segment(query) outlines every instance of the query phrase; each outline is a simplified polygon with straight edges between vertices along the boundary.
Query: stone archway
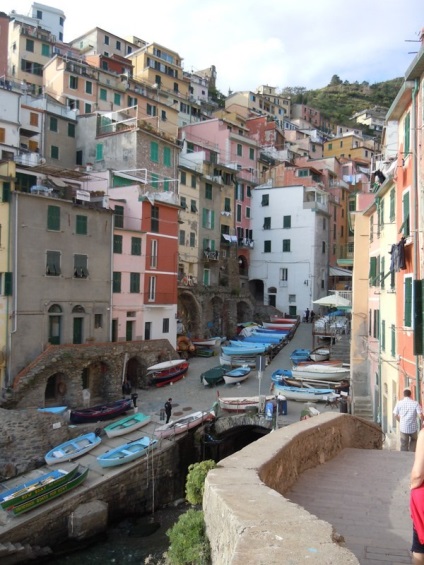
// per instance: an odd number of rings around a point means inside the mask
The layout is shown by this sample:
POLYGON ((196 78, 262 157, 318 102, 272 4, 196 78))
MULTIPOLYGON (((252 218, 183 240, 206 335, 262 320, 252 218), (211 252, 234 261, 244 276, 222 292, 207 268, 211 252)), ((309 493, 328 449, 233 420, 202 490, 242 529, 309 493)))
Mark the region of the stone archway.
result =
POLYGON ((249 289, 251 293, 257 302, 261 304, 264 304, 264 282, 259 279, 249 280, 249 289))
POLYGON ((69 392, 68 389, 68 385, 66 377, 64 373, 58 372, 49 376, 46 383, 44 395, 44 405, 47 406, 57 405, 58 402, 64 405, 69 392))
MULTIPOLYGON (((113 372, 108 364, 102 361, 96 361, 84 367, 81 373, 81 389, 89 391, 91 402, 95 399, 99 399, 108 398, 112 391, 116 390, 116 381, 108 378, 113 372)), ((76 391, 77 395, 80 391, 76 391)))
POLYGON ((219 297, 215 296, 208 302, 205 305, 203 316, 205 332, 210 336, 223 336, 225 328, 224 304, 223 300, 219 297))
POLYGON ((183 325, 185 333, 189 333, 193 336, 197 336, 200 335, 202 328, 202 321, 201 310, 197 301, 191 292, 182 292, 179 297, 178 307, 179 315, 183 325))
POLYGON ((130 358, 127 363, 125 373, 126 378, 130 383, 133 390, 137 388, 143 389, 149 386, 145 377, 148 364, 137 356, 130 358))
POLYGON ((245 301, 239 301, 237 304, 237 323, 247 322, 249 321, 253 321, 253 310, 251 306, 245 301))

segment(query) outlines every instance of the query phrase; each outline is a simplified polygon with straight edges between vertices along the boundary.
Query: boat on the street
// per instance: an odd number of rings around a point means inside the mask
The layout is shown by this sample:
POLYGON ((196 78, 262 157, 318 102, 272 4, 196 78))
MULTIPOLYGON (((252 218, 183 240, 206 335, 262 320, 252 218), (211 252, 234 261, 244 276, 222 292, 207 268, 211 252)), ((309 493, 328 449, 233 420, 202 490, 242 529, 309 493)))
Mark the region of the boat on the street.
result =
POLYGON ((216 337, 206 338, 192 338, 191 341, 196 347, 213 347, 220 344, 222 338, 218 336, 214 336, 216 337))
POLYGON ((282 330, 291 330, 297 325, 294 323, 278 323, 264 322, 263 321, 262 326, 267 329, 282 330))
POLYGON ((97 460, 101 467, 105 468, 122 465, 135 460, 147 454, 158 446, 158 440, 146 436, 119 446, 104 453, 97 457, 97 460))
POLYGON ((58 415, 65 413, 68 408, 68 406, 58 406, 54 407, 50 407, 38 408, 38 412, 45 413, 57 414, 58 415))
POLYGON ((259 355, 265 352, 269 346, 262 344, 257 343, 253 343, 242 345, 242 341, 241 343, 236 345, 232 344, 228 346, 221 346, 222 353, 229 356, 236 355, 259 355))
POLYGON ((72 424, 96 422, 105 420, 112 419, 125 413, 133 407, 133 403, 131 399, 119 399, 119 400, 109 403, 102 404, 87 408, 71 410, 70 415, 70 421, 72 424))
POLYGON ((91 433, 84 434, 76 438, 66 441, 51 449, 45 456, 45 460, 48 465, 55 464, 74 459, 88 452, 101 443, 101 437, 94 432, 89 432, 91 433))
POLYGON ((302 378, 306 377, 311 378, 316 378, 320 380, 328 380, 339 381, 350 377, 350 368, 341 367, 315 363, 314 364, 304 365, 297 365, 291 369, 292 376, 296 378, 302 378))
POLYGON ((311 351, 309 357, 310 357, 312 361, 317 362, 325 361, 330 359, 330 349, 326 347, 317 347, 311 351))
POLYGON ((4 510, 9 510, 13 507, 43 494, 63 484, 71 479, 78 472, 78 464, 75 467, 68 471, 60 469, 56 469, 50 472, 46 473, 17 485, 5 491, 1 492, 0 497, 0 507, 4 510))
POLYGON ((256 367, 256 365, 258 354, 249 355, 245 355, 241 353, 238 355, 227 355, 223 353, 220 356, 220 365, 228 365, 232 367, 232 368, 244 366, 246 365, 252 368, 256 367))
POLYGON ((224 374, 232 369, 229 365, 219 365, 208 370, 204 372, 200 375, 200 382, 206 386, 214 386, 220 383, 220 382, 224 382, 224 374))
POLYGON ((274 391, 285 396, 286 399, 301 402, 326 402, 339 397, 332 389, 324 388, 306 388, 287 385, 283 381, 279 383, 274 384, 274 391))
POLYGON ((243 397, 224 397, 218 396, 219 407, 223 410, 231 412, 243 412, 250 409, 259 409, 261 403, 263 403, 263 407, 265 407, 266 402, 271 401, 275 398, 275 395, 265 395, 260 397, 259 396, 243 397))
POLYGON ((251 368, 247 366, 244 367, 242 366, 229 371, 224 374, 224 380, 226 384, 234 384, 239 383, 246 380, 251 372, 251 368))
POLYGON ((154 434, 160 438, 164 438, 174 436, 180 434, 196 427, 203 423, 215 419, 215 414, 211 411, 197 411, 163 425, 155 429, 154 434))
POLYGON ((142 412, 138 412, 131 415, 125 417, 106 426, 104 430, 109 438, 123 435, 134 431, 148 424, 151 420, 151 416, 142 413, 142 412))
POLYGON ((151 385, 158 387, 164 386, 182 379, 188 371, 189 365, 188 361, 184 359, 177 360, 173 360, 157 364, 152 366, 147 369, 147 376, 151 385))
POLYGON ((48 502, 72 490, 84 482, 87 477, 89 471, 89 467, 78 466, 77 471, 71 478, 62 484, 56 486, 52 489, 26 501, 11 507, 10 511, 15 515, 20 515, 48 502))
POLYGON ((310 349, 306 349, 298 348, 300 349, 296 349, 290 354, 290 358, 294 364, 298 364, 301 361, 306 361, 310 360, 310 354, 311 350, 310 349))
POLYGON ((270 319, 270 323, 285 324, 297 324, 299 320, 291 318, 275 317, 271 317, 270 319))

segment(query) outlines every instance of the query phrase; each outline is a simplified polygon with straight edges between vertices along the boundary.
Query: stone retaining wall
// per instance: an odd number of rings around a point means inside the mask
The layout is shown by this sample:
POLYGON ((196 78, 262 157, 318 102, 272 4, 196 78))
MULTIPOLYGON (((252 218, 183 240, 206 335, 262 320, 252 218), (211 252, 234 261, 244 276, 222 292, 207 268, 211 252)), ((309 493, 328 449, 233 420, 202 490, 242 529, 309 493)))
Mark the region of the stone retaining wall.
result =
POLYGON ((332 526, 310 514, 306 510, 284 498, 285 494, 294 483, 302 472, 332 459, 344 448, 381 449, 383 436, 378 426, 350 415, 326 413, 275 431, 251 444, 233 455, 219 462, 218 467, 209 473, 206 480, 203 504, 207 533, 211 545, 213 565, 256 565, 272 563, 302 564, 309 559, 318 564, 342 563, 347 565, 360 563, 350 551, 338 544, 332 526))

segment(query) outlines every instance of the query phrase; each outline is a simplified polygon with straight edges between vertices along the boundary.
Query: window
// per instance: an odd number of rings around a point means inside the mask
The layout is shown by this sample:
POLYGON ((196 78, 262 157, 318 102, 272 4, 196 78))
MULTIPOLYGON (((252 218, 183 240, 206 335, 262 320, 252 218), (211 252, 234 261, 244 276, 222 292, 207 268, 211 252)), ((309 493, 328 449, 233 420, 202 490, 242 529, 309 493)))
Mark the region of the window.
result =
POLYGON ((26 51, 30 52, 34 52, 34 41, 31 39, 26 39, 26 51))
POLYGON ((54 132, 58 132, 58 121, 56 117, 51 116, 49 120, 49 127, 50 131, 54 132))
POLYGON ((408 237, 410 234, 410 209, 409 192, 405 192, 403 196, 402 202, 403 216, 403 222, 401 226, 400 230, 403 234, 404 237, 408 237))
POLYGON ((115 228, 123 228, 124 226, 124 207, 119 205, 116 205, 114 211, 115 228))
POLYGON ((153 142, 153 140, 150 144, 150 160, 153 162, 158 163, 159 161, 159 146, 157 142, 153 142))
POLYGON ((163 321, 162 333, 169 333, 170 326, 170 322, 169 318, 164 318, 163 321))
POLYGON ((60 259, 61 255, 59 251, 47 251, 46 256, 46 275, 51 276, 58 276, 61 274, 60 265, 60 259))
POLYGON ((49 57, 50 57, 50 46, 47 44, 42 44, 41 48, 41 52, 42 56, 49 57))
POLYGON ((139 293, 140 291, 140 273, 130 273, 130 293, 139 293))
POLYGON ((326 229, 326 218, 323 218, 322 221, 322 226, 324 232, 326 229))
POLYGON ((117 50, 121 50, 121 41, 117 40, 116 43, 116 48, 117 50))
POLYGON ((299 168, 297 177, 308 177, 309 175, 309 169, 300 169, 299 168))
POLYGON ((121 94, 117 93, 114 93, 114 104, 118 106, 122 105, 121 104, 121 94))
POLYGON ((251 218, 251 211, 250 207, 246 207, 245 211, 246 217, 246 218, 250 219, 248 218, 251 218))
POLYGON ((107 101, 107 90, 103 88, 100 88, 99 94, 100 100, 105 101, 107 101))
POLYGON ((121 272, 113 272, 113 293, 121 293, 121 272))
POLYGON ((191 188, 196 188, 197 186, 196 176, 195 175, 191 175, 191 188))
POLYGON ((379 339, 379 310, 377 309, 376 308, 373 312, 374 317, 373 324, 373 336, 375 339, 379 339))
POLYGON ((101 314, 95 314, 94 317, 94 327, 95 329, 99 329, 103 327, 103 315, 101 314))
POLYGON ((185 230, 180 230, 179 233, 179 245, 185 246, 185 230))
POLYGON ((30 112, 30 125, 37 127, 38 127, 39 121, 39 116, 38 114, 34 112, 30 112))
POLYGON ((280 268, 280 281, 285 282, 289 281, 288 280, 288 269, 286 268, 280 268))
POLYGON ((3 184, 2 197, 2 202, 9 202, 10 198, 10 182, 5 182, 4 180, 3 184))
POLYGON ((283 216, 283 228, 286 229, 291 228, 291 216, 283 216))
POLYGON ((208 199, 212 200, 213 198, 212 186, 210 183, 206 183, 205 186, 205 198, 208 199))
POLYGON ((251 187, 248 185, 246 188, 246 195, 249 199, 251 196, 251 187))
POLYGON ((270 253, 271 251, 271 240, 265 240, 264 243, 264 253, 270 253))
POLYGON ((72 74, 69 78, 69 88, 75 90, 79 89, 78 88, 78 77, 72 76, 72 74))
POLYGON ((88 103, 85 103, 84 108, 84 112, 87 114, 91 113, 92 109, 92 105, 88 103))
POLYGON ((249 158, 250 160, 254 160, 255 158, 255 153, 253 148, 250 148, 249 151, 249 158))
POLYGON ((394 222, 395 218, 395 190, 393 187, 390 192, 390 207, 389 216, 390 222, 394 222))
POLYGON ((122 254, 123 244, 123 236, 115 234, 114 233, 113 240, 113 253, 120 254, 122 254))
POLYGON ((185 210, 186 208, 187 210, 187 206, 186 197, 182 196, 180 198, 180 204, 181 208, 185 210))
POLYGON ((153 105, 149 103, 147 103, 146 108, 146 112, 148 116, 152 116, 152 117, 156 116, 156 106, 153 105))
POLYGON ((283 239, 282 246, 282 251, 285 252, 290 252, 291 250, 291 240, 289 239, 283 239))
POLYGON ((371 286, 375 286, 376 284, 377 270, 377 257, 370 257, 369 279, 369 285, 371 286))
POLYGON ((326 252, 326 243, 324 240, 322 243, 322 253, 325 254, 326 252))
POLYGON ((381 338, 380 342, 381 344, 381 348, 383 352, 386 350, 385 335, 385 320, 382 320, 381 323, 381 338))
POLYGON ((394 324, 392 324, 391 327, 391 356, 394 357, 395 357, 396 351, 396 329, 394 324))
POLYGON ((87 278, 88 276, 88 269, 87 267, 88 263, 88 259, 87 255, 78 254, 74 254, 74 277, 77 278, 87 278))
POLYGON ((270 230, 271 228, 271 217, 265 217, 264 220, 263 229, 266 230, 270 230))
POLYGON ((264 206, 268 206, 269 204, 269 195, 267 194, 263 194, 262 196, 261 205, 264 206))
POLYGON ((202 212, 202 227, 209 229, 214 229, 214 212, 215 211, 204 208, 202 212))
POLYGON ((60 207, 58 206, 50 205, 48 206, 47 215, 47 229, 49 230, 56 231, 60 231, 60 207))
POLYGON ((171 165, 171 149, 168 147, 164 147, 163 152, 163 162, 164 166, 170 167, 171 165))
POLYGON ((186 185, 186 172, 182 171, 180 173, 180 183, 184 185, 186 185))
POLYGON ((50 149, 50 155, 52 159, 54 159, 58 160, 59 158, 59 147, 52 145, 50 149))
POLYGON ((141 256, 141 238, 137 237, 132 237, 131 240, 131 255, 141 256))
POLYGON ((242 218, 242 206, 241 204, 237 204, 236 209, 236 220, 237 222, 241 222, 242 218))
POLYGON ((151 243, 151 251, 150 264, 150 268, 157 268, 158 247, 158 241, 156 240, 152 240, 151 243))
POLYGON ((203 284, 206 286, 210 286, 210 269, 206 268, 205 268, 203 272, 203 284))
POLYGON ((76 138, 75 137, 75 124, 73 123, 68 123, 68 137, 76 138))
POLYGON ((105 45, 109 45, 110 41, 110 40, 109 36, 105 35, 104 39, 104 43, 105 45))
POLYGON ((405 277, 404 284, 404 327, 412 327, 412 277, 405 277))
POLYGON ((189 243, 190 247, 195 247, 196 243, 196 234, 194 232, 190 232, 190 241, 189 243))
POLYGON ((4 128, 0 128, 0 143, 5 143, 6 135, 6 129, 4 128))
POLYGON ((88 94, 92 94, 93 90, 93 83, 90 81, 86 81, 85 86, 85 92, 88 94))
POLYGON ((243 154, 243 146, 241 144, 237 144, 236 153, 237 151, 237 156, 242 156, 243 154))
POLYGON ((95 160, 98 161, 102 161, 103 159, 103 144, 101 143, 97 143, 96 146, 96 155, 95 160))
POLYGON ((225 198, 224 201, 224 211, 227 212, 231 212, 231 199, 229 198, 225 198))
POLYGON ((197 213, 198 209, 197 211, 197 204, 195 200, 191 200, 190 209, 191 212, 193 213, 197 213))
POLYGON ((155 206, 151 206, 151 231, 155 233, 159 233, 159 207, 155 206))
POLYGON ((235 191, 235 196, 236 200, 243 201, 244 201, 244 184, 242 183, 237 183, 235 191))
POLYGON ((151 302, 155 301, 156 295, 156 277, 154 276, 150 276, 149 279, 148 299, 151 302))
POLYGON ((88 217, 83 215, 77 215, 76 218, 76 234, 83 235, 87 235, 88 231, 88 217))

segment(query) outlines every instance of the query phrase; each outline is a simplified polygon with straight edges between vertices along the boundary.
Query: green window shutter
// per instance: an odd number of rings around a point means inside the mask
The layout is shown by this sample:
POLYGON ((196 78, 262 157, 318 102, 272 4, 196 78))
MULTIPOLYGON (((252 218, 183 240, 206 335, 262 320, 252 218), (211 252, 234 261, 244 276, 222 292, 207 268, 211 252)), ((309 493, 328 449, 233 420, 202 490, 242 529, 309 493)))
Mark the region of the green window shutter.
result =
POLYGON ((153 140, 150 144, 150 161, 158 163, 159 161, 159 146, 157 142, 153 142, 153 140))
POLYGON ((207 215, 208 210, 204 208, 202 210, 202 227, 207 227, 207 223, 208 213, 207 215))
POLYGON ((390 194, 390 218, 389 218, 392 223, 395 219, 395 189, 391 189, 390 194))
POLYGON ((414 302, 413 306, 414 312, 414 322, 413 343, 414 355, 422 355, 424 350, 423 337, 423 280, 415 280, 413 283, 413 289, 414 291, 413 296, 414 302))
POLYGON ((116 293, 120 293, 121 291, 121 272, 113 272, 113 292, 116 293))
POLYGON ((47 229, 50 230, 59 231, 60 229, 60 207, 58 206, 49 205, 48 208, 47 225, 47 229))
POLYGON ((410 150, 410 114, 408 113, 405 118, 404 125, 404 155, 405 157, 409 154, 410 150))
POLYGON ((131 254, 134 255, 141 255, 141 238, 136 237, 132 237, 131 242, 131 254))
POLYGON ((386 347, 385 339, 386 335, 385 322, 385 320, 382 320, 381 323, 381 338, 380 343, 381 341, 381 347, 382 351, 385 351, 386 347))
POLYGON ((211 251, 215 251, 215 240, 211 240, 210 245, 211 243, 210 247, 211 251))
POLYGON ((122 254, 122 245, 123 237, 120 235, 118 235, 114 234, 113 239, 113 252, 117 254, 122 254))
POLYGON ((3 182, 3 187, 2 202, 9 202, 10 200, 10 182, 3 182))
POLYGON ((412 326, 412 277, 406 277, 404 283, 404 324, 407 328, 412 326))
POLYGON ((98 143, 97 145, 96 143, 96 155, 95 160, 98 161, 103 160, 103 145, 102 143, 98 143))
POLYGON ((159 177, 157 174, 153 173, 151 175, 151 184, 154 189, 158 190, 159 186, 159 177))
POLYGON ((116 228, 123 228, 124 226, 124 207, 119 205, 116 205, 114 211, 114 216, 115 224, 114 224, 116 228))
POLYGON ((214 229, 214 223, 215 213, 212 209, 211 214, 211 229, 214 229))
POLYGON ((77 215, 76 218, 76 233, 82 235, 87 235, 88 231, 88 220, 87 216, 77 215))
POLYGON ((171 150, 169 147, 165 147, 163 151, 163 164, 166 166, 170 167, 171 165, 171 150))
POLYGON ((130 273, 130 293, 139 293, 140 291, 140 273, 130 273))
POLYGON ((391 356, 394 357, 395 357, 396 353, 396 340, 395 325, 392 325, 391 328, 391 356))
POLYGON ((12 295, 13 287, 13 277, 11 272, 5 272, 4 275, 4 295, 6 296, 10 296, 12 295))
POLYGON ((371 286, 375 286, 375 282, 377 271, 377 258, 375 257, 370 257, 370 261, 369 280, 369 285, 371 286))
POLYGON ((402 232, 404 237, 408 237, 410 234, 410 209, 409 192, 406 192, 403 196, 403 222, 399 231, 402 232))
POLYGON ((382 257, 381 259, 380 276, 380 280, 381 288, 384 289, 385 287, 385 277, 386 279, 385 272, 385 257, 382 257))

